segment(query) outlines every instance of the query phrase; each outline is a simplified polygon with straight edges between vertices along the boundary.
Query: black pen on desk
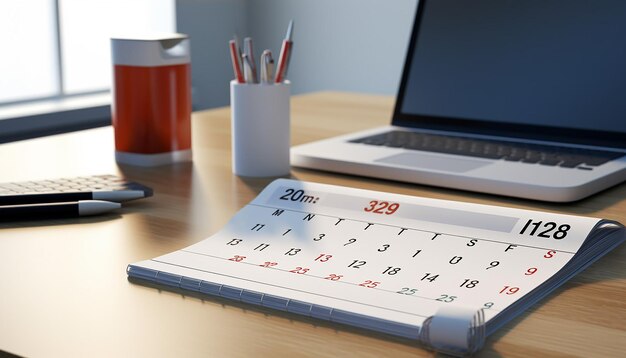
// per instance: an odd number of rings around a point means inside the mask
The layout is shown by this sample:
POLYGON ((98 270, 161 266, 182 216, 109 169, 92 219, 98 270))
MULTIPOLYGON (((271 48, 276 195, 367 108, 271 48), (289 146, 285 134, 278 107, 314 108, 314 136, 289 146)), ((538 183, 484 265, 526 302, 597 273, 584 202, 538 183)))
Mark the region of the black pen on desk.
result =
POLYGON ((149 197, 153 195, 152 190, 139 190, 128 189, 124 190, 115 190, 111 191, 107 190, 89 191, 64 192, 44 193, 21 194, 15 195, 0 195, 0 205, 13 205, 34 204, 88 200, 101 200, 119 202, 149 197))
POLYGON ((104 213, 121 208, 121 204, 107 201, 95 200, 86 200, 84 201, 20 205, 0 206, 0 221, 31 220, 67 218, 96 215, 104 213))

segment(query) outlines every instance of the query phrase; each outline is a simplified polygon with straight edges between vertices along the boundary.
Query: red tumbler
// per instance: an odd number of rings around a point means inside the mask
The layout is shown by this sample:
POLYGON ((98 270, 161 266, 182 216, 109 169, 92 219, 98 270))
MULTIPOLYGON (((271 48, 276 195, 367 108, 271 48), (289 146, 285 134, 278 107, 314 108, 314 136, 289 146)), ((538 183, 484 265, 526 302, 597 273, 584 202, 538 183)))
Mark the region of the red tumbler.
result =
POLYGON ((112 96, 112 119, 115 135, 116 160, 121 163, 143 166, 151 166, 191 160, 191 98, 190 49, 188 36, 183 34, 173 34, 168 36, 125 39, 127 38, 112 38, 113 77, 112 96))

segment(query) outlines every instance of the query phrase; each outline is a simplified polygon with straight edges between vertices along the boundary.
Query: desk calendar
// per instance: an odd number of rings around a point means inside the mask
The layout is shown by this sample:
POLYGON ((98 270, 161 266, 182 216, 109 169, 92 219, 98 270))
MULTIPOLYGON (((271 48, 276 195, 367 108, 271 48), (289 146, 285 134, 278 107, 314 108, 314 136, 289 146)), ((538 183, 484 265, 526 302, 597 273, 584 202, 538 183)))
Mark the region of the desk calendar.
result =
POLYGON ((129 265, 127 271, 129 276, 206 294, 213 295, 419 340, 436 349, 457 354, 466 354, 480 349, 484 338, 626 239, 622 224, 599 219, 415 197, 284 179, 278 179, 270 184, 250 203, 238 212, 223 229, 201 242, 163 256, 129 265))

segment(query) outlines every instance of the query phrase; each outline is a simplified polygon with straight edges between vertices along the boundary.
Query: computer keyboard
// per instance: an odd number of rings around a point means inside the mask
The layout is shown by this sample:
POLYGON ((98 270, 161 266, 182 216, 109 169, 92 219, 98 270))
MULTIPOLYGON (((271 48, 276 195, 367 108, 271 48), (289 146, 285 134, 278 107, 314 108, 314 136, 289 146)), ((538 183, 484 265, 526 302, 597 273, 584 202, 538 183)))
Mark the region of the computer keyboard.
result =
POLYGON ((0 205, 11 205, 54 202, 76 200, 86 200, 97 199, 115 201, 123 201, 153 196, 153 190, 141 184, 112 175, 95 175, 90 176, 66 178, 47 180, 4 183, 0 183, 0 205))
POLYGON ((590 170, 611 160, 621 157, 624 153, 599 150, 594 150, 544 145, 480 139, 464 137, 440 135, 406 131, 391 131, 384 133, 353 140, 349 142, 371 145, 393 147, 432 152, 492 159, 497 159, 550 166, 557 166, 565 168, 576 168, 584 170, 590 170))

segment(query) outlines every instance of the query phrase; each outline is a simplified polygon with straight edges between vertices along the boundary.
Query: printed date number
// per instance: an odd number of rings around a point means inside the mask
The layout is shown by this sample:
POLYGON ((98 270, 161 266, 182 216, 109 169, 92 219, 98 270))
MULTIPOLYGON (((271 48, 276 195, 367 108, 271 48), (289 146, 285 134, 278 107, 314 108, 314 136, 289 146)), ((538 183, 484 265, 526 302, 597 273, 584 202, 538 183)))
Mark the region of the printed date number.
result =
POLYGON ((399 209, 400 205, 399 203, 391 203, 384 201, 373 200, 369 202, 369 206, 365 207, 364 210, 366 212, 370 212, 378 214, 392 215, 399 209))

